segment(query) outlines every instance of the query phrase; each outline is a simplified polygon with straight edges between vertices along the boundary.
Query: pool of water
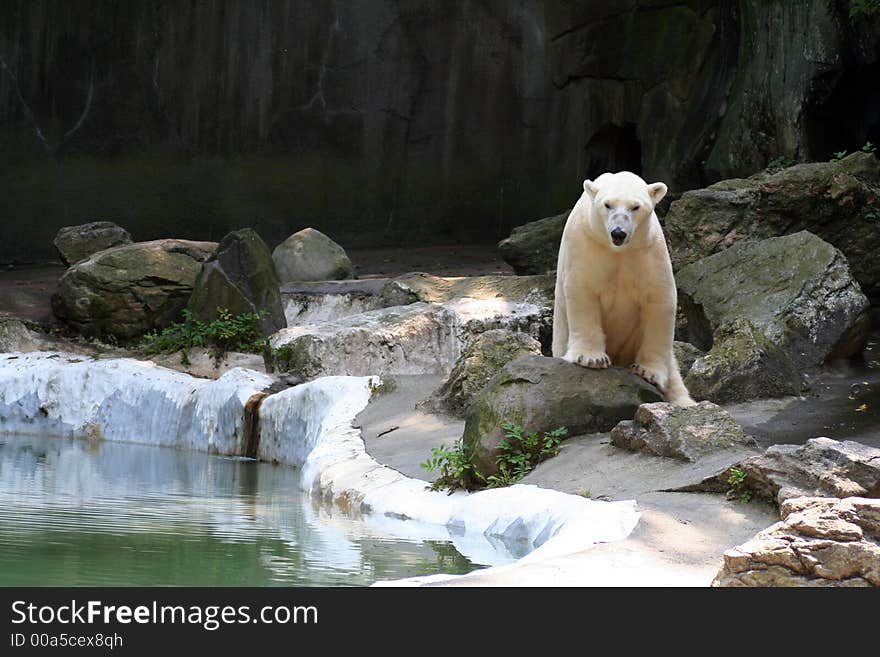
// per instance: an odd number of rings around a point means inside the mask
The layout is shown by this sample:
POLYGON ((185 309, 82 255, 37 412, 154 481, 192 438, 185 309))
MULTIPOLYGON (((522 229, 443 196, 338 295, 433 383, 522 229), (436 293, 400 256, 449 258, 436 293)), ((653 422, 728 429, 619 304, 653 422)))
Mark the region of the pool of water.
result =
POLYGON ((334 506, 321 505, 299 490, 298 471, 287 467, 149 446, 0 435, 0 586, 364 586, 376 581, 440 572, 463 573, 481 567, 459 553, 450 541, 396 538, 388 532, 334 506))

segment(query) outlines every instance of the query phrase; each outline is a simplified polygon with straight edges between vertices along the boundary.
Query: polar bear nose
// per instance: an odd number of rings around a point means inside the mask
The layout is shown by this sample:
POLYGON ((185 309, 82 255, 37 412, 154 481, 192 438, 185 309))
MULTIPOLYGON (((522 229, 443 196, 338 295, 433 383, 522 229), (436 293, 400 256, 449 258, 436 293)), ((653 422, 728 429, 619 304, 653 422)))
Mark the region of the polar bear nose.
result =
POLYGON ((618 246, 622 245, 627 237, 627 232, 618 227, 612 230, 610 234, 613 243, 618 246))

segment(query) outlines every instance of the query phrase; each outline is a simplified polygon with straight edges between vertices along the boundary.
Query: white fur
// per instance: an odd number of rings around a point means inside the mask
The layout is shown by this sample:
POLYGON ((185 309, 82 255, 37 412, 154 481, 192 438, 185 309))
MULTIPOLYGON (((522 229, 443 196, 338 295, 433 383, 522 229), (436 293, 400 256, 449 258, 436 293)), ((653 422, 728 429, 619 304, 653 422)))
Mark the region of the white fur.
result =
POLYGON ((683 406, 695 404, 682 381, 673 351, 677 296, 668 250, 654 207, 665 196, 667 189, 664 183, 647 184, 640 177, 629 172, 604 173, 594 181, 585 180, 583 193, 570 214, 564 229, 558 259, 553 332, 553 356, 591 368, 604 368, 610 365, 625 366, 660 389, 668 401, 683 406), (614 244, 610 233, 616 229, 627 234, 620 246, 614 244))

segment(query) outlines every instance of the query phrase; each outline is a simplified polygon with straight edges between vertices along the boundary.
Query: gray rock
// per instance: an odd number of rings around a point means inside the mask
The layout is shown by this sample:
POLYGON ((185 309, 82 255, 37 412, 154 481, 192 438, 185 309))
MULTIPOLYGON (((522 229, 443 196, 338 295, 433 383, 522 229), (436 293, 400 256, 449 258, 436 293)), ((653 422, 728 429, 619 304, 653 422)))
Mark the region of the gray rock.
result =
POLYGON ((454 314, 442 306, 420 302, 414 304, 378 309, 312 325, 292 326, 278 332, 270 338, 270 347, 275 367, 282 372, 291 372, 307 377, 322 375, 386 375, 401 374, 448 373, 458 353, 454 314))
POLYGON ((880 295, 880 264, 874 256, 880 247, 880 235, 875 218, 880 210, 880 160, 868 153, 857 153, 838 161, 811 163, 794 166, 771 174, 764 172, 745 179, 724 180, 704 189, 687 192, 671 206, 665 220, 670 249, 676 269, 723 250, 744 240, 758 240, 808 230, 841 250, 848 260, 854 276, 869 297, 880 295))
POLYGON ((727 249, 682 268, 676 274, 680 305, 687 317, 689 340, 699 348, 708 349, 712 346, 712 334, 722 325, 740 318, 747 319, 800 368, 818 365, 830 359, 846 357, 861 351, 866 341, 869 324, 868 301, 851 274, 846 260, 840 251, 811 233, 804 231, 791 235, 754 242, 740 242, 727 249))
POLYGON ((557 268, 558 253, 562 235, 570 210, 561 214, 536 221, 530 222, 514 228, 511 235, 498 243, 498 249, 503 259, 514 268, 517 275, 544 274, 557 268))
POLYGON ((814 586, 852 587, 880 586, 880 500, 855 497, 840 499, 799 497, 785 501, 780 508, 782 520, 756 535, 753 539, 724 553, 723 565, 712 583, 713 587, 814 586))
POLYGON ((611 432, 611 443, 625 449, 692 462, 711 454, 724 451, 753 450, 757 444, 724 409, 710 402, 704 401, 692 407, 680 407, 664 402, 644 404, 639 407, 633 419, 620 422, 611 432))
POLYGON ((673 349, 682 379, 686 377, 694 363, 700 357, 705 355, 705 352, 699 349, 690 343, 681 341, 674 341, 673 345, 673 349))
POLYGON ((41 345, 42 339, 35 325, 25 321, 10 317, 0 317, 0 353, 9 352, 18 352, 35 350, 41 345))
POLYGON ((720 327, 714 332, 712 349, 706 354, 696 359, 685 378, 685 384, 694 399, 705 399, 720 403, 735 403, 758 399, 801 394, 802 378, 789 357, 746 319, 737 319, 720 327))
POLYGON ((541 354, 541 346, 539 342, 527 334, 501 329, 494 329, 478 335, 465 349, 455 363, 447 381, 426 400, 419 405, 421 408, 439 410, 462 416, 467 410, 478 393, 482 391, 494 375, 509 362, 521 356, 541 354))
POLYGON ((100 251, 117 246, 128 244, 132 242, 130 234, 124 229, 114 223, 107 221, 98 221, 75 226, 62 227, 54 238, 53 243, 63 263, 69 266, 100 251))
POLYGON ((203 263, 217 249, 217 243, 168 239, 126 245, 102 251, 72 266, 60 279, 57 291, 52 298, 52 309, 58 319, 76 332, 91 337, 110 338, 125 342, 133 340, 149 331, 161 329, 178 320, 190 297, 203 263))
MULTIPOLYGON (((774 500, 779 504, 792 497, 880 497, 880 450, 854 441, 838 441, 823 437, 809 439, 804 445, 793 445, 781 444, 771 446, 762 454, 739 462, 733 467, 742 471, 744 478, 737 488, 743 491, 750 491, 763 498, 774 500)), ((695 490, 724 491, 730 489, 729 472, 703 481, 695 490)))
POLYGON ((269 249, 256 232, 248 227, 228 234, 222 239, 215 253, 203 264, 188 305, 189 309, 196 319, 209 322, 217 318, 218 309, 222 308, 234 315, 245 313, 263 313, 260 323, 263 336, 268 336, 287 326, 283 309, 279 283, 269 249))
POLYGON ((608 431, 623 419, 630 418, 642 403, 661 401, 662 397, 657 389, 625 370, 614 368, 595 370, 581 367, 559 359, 540 356, 524 356, 508 363, 488 384, 472 403, 467 414, 463 439, 465 447, 472 455, 476 468, 485 475, 497 474, 498 443, 504 438, 503 424, 508 422, 521 426, 526 433, 551 431, 561 426, 566 427, 570 436, 586 433, 608 431))
POLYGON ((355 277, 353 266, 343 248, 321 232, 312 228, 307 228, 293 234, 275 248, 271 255, 281 284, 299 281, 316 281, 349 279, 355 277))

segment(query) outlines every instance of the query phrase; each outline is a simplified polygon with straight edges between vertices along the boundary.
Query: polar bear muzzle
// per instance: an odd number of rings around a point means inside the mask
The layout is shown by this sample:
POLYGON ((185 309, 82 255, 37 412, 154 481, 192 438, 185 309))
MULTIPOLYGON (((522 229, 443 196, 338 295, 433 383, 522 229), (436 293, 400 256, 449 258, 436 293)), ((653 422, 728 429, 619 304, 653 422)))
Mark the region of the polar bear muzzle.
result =
POLYGON ((622 246, 628 242, 632 235, 636 227, 636 222, 632 212, 618 208, 608 214, 608 218, 606 223, 610 239, 614 246, 622 246))

